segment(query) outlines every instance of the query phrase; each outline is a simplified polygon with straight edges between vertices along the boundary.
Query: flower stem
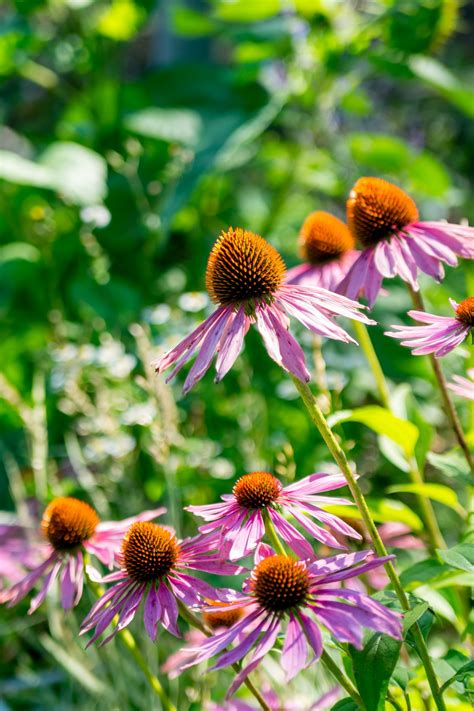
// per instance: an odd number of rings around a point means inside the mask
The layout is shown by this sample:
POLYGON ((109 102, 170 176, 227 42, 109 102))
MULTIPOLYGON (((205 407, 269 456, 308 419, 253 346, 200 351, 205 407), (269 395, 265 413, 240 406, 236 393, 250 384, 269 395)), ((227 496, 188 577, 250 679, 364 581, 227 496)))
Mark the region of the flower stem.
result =
MULTIPOLYGON (((211 630, 197 617, 180 601, 178 601, 178 605, 181 616, 189 622, 189 624, 196 628, 208 637, 212 636, 211 630)), ((244 683, 257 701, 263 710, 264 711, 272 711, 263 697, 253 684, 251 680, 247 677, 244 681, 244 683)), ((241 670, 238 664, 235 663, 231 665, 238 674, 241 670)))
MULTIPOLYGON (((429 356, 432 366, 441 394, 445 408, 447 414, 461 449, 472 472, 474 472, 474 458, 468 446, 458 417, 455 408, 448 391, 446 381, 439 361, 433 354, 429 354, 429 356)), ((423 300, 420 292, 415 292, 409 285, 408 288, 415 308, 420 311, 425 311, 423 300)))
MULTIPOLYGON (((344 690, 353 698, 360 708, 363 708, 361 699, 356 689, 348 678, 344 674, 326 651, 323 650, 321 657, 322 662, 339 683, 344 690)), ((262 510, 266 534, 272 543, 275 551, 280 554, 285 556, 289 555, 278 535, 272 522, 267 510, 262 510)), ((306 636, 304 625, 300 619, 301 627, 306 636)), ((298 618, 298 611, 296 615, 298 618)))
MULTIPOLYGON (((118 636, 129 651, 137 664, 141 669, 151 688, 160 699, 162 705, 165 711, 177 711, 176 707, 168 697, 157 676, 151 670, 141 652, 134 637, 128 629, 123 629, 118 632, 118 636)), ((103 587, 97 583, 89 579, 87 583, 97 598, 101 597, 105 591, 103 587)), ((113 619, 116 623, 118 618, 113 619)))
POLYGON ((327 652, 324 649, 321 655, 321 660, 328 670, 338 682, 340 685, 351 697, 358 705, 360 709, 365 709, 360 696, 355 688, 348 678, 346 677, 337 664, 327 652))
MULTIPOLYGON (((366 326, 362 323, 355 321, 354 328, 360 345, 370 367, 376 383, 380 401, 385 409, 393 413, 389 391, 382 368, 366 326)), ((430 549, 433 554, 439 548, 446 548, 446 544, 439 528, 434 510, 430 500, 422 495, 418 495, 417 497, 423 516, 430 544, 430 549)), ((407 459, 408 471, 411 481, 415 484, 421 485, 425 484, 423 475, 417 463, 415 458, 407 459)))
MULTIPOLYGON (((382 557, 387 556, 387 550, 378 532, 363 494, 358 484, 342 448, 334 435, 316 401, 308 385, 295 377, 291 376, 294 383, 312 419, 345 479, 370 535, 374 548, 378 555, 382 557)), ((426 644, 418 624, 416 622, 412 628, 419 656, 425 668, 426 674, 434 700, 439 711, 447 711, 442 698, 426 644)), ((402 607, 407 612, 410 608, 409 602, 394 567, 391 561, 387 561, 384 566, 402 607)))
POLYGON ((163 707, 167 711, 177 711, 175 706, 168 697, 156 675, 151 671, 146 661, 138 647, 135 639, 128 629, 124 629, 119 632, 119 636, 122 641, 133 657, 135 661, 142 671, 146 678, 150 686, 160 699, 163 707))

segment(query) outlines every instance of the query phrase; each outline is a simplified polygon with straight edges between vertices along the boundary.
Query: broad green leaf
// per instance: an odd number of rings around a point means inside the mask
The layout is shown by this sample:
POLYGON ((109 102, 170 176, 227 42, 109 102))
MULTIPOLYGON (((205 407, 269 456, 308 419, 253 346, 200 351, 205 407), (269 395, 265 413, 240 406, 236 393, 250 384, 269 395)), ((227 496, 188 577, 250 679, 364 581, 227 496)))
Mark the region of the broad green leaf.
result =
POLYGON ((388 409, 373 405, 364 407, 340 412, 332 416, 329 421, 331 425, 342 422, 352 421, 364 424, 378 434, 386 436, 400 446, 409 458, 413 456, 415 447, 419 434, 418 428, 411 423, 395 416, 388 409))
POLYGON ((354 675, 357 687, 367 711, 383 711, 385 702, 385 696, 391 676, 395 668, 401 647, 401 642, 383 634, 377 633, 372 635, 361 652, 350 646, 350 653, 352 658, 354 675))
POLYGON ((52 187, 74 204, 87 206, 101 203, 107 193, 106 181, 107 177, 107 167, 105 159, 97 153, 78 144, 67 142, 58 142, 49 146, 39 159, 40 164, 49 170, 52 178, 52 187))
POLYGON ((416 76, 428 85, 470 117, 474 117, 474 92, 466 89, 462 81, 450 72, 447 68, 434 58, 419 55, 411 58, 409 64, 410 68, 416 76))
POLYGON ((446 564, 453 568, 469 572, 474 572, 474 545, 471 543, 463 543, 446 550, 437 550, 438 554, 446 564))
POLYGON ((330 711, 359 711, 359 707, 352 698, 348 697, 340 700, 333 706, 332 706, 330 711))
POLYGON ((446 476, 450 478, 455 478, 467 484, 471 483, 471 477, 469 467, 463 455, 456 451, 452 451, 441 454, 429 452, 427 456, 428 462, 446 476))
POLYGON ((427 583, 432 582, 442 576, 449 572, 449 567, 444 565, 434 558, 430 558, 416 563, 403 571, 400 576, 400 580, 404 588, 408 588, 411 589, 427 583))
POLYGON ((379 171, 399 173, 411 160, 411 152, 405 142, 395 137, 388 135, 365 133, 353 134, 349 136, 349 145, 353 158, 357 163, 379 171))
POLYGON ((463 508, 459 503, 456 492, 452 489, 442 484, 430 483, 423 483, 421 484, 403 484, 392 486, 387 489, 387 493, 410 493, 426 497, 439 502, 451 508, 462 516, 466 513, 463 508))
MULTIPOLYGON (((420 518, 407 506, 401 502, 391 499, 374 499, 368 498, 369 509, 375 521, 379 523, 392 522, 397 522, 404 523, 414 531, 423 531, 423 524, 420 518)), ((361 520, 361 515, 356 506, 325 505, 323 508, 329 512, 339 516, 361 520)))
POLYGON ((448 191, 451 185, 451 181, 448 173, 444 166, 432 155, 426 151, 411 160, 407 169, 412 189, 417 192, 432 197, 441 197, 448 191))
POLYGON ((67 142, 58 142, 50 145, 37 161, 28 160, 14 153, 7 151, 0 151, 0 177, 12 183, 39 187, 55 190, 72 203, 85 206, 100 203, 107 194, 106 180, 107 174, 106 162, 99 154, 78 144, 67 142))
POLYGON ((168 108, 150 107, 129 115, 125 120, 125 126, 130 130, 138 134, 172 143, 180 143, 194 147, 198 141, 202 130, 202 121, 198 113, 191 110, 168 108))
POLYGON ((28 243, 20 242, 12 242, 0 248, 0 265, 15 260, 21 260, 29 262, 36 262, 40 260, 41 254, 39 250, 34 246, 28 243))
POLYGON ((111 39, 118 41, 125 41, 131 39, 138 31, 146 15, 145 10, 131 0, 114 0, 102 13, 99 17, 96 27, 97 32, 111 39))
POLYGON ((267 19, 276 15, 281 9, 281 4, 280 0, 258 0, 258 3, 253 0, 215 0, 215 8, 214 15, 217 19, 229 22, 256 22, 267 19))

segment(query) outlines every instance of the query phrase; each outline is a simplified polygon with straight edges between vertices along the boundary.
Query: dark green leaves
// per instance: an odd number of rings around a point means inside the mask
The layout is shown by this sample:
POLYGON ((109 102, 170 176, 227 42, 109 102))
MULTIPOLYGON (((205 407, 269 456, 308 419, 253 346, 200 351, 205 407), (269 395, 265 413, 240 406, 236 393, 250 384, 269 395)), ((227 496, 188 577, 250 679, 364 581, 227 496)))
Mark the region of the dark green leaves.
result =
POLYGON ((351 655, 353 663, 353 670, 357 688, 365 704, 367 711, 383 711, 385 702, 385 697, 391 676, 395 668, 401 647, 401 642, 385 635, 377 633, 371 636, 362 651, 351 648, 351 655))

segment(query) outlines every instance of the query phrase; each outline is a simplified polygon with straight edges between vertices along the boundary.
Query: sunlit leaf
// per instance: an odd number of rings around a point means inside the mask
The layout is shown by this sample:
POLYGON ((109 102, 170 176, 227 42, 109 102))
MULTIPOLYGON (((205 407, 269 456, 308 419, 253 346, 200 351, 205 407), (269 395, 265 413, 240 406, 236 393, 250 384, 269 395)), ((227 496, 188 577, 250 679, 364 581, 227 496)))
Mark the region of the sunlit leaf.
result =
POLYGON ((422 483, 418 484, 403 484, 392 486, 387 489, 388 493, 411 493, 429 498, 445 505, 451 508, 461 515, 465 513, 459 502, 456 492, 451 488, 444 485, 433 483, 422 483))
MULTIPOLYGON (((413 531, 423 531, 423 524, 421 520, 413 510, 401 502, 391 499, 373 499, 369 498, 368 500, 370 511, 375 521, 379 523, 392 522, 398 522, 403 523, 410 527, 413 531)), ((362 516, 356 506, 325 505, 324 509, 339 516, 361 520, 362 516)))
POLYGON ((384 435, 399 445, 409 457, 413 456, 415 447, 419 433, 417 427, 411 423, 394 416, 390 411, 378 406, 373 405, 352 410, 344 411, 337 413, 330 418, 331 424, 350 421, 363 423, 378 434, 384 435))
POLYGON ((202 122, 198 113, 190 110, 155 107, 150 107, 130 115, 125 119, 125 124, 128 129, 138 134, 168 142, 182 143, 186 145, 194 146, 198 142, 202 128, 202 122))

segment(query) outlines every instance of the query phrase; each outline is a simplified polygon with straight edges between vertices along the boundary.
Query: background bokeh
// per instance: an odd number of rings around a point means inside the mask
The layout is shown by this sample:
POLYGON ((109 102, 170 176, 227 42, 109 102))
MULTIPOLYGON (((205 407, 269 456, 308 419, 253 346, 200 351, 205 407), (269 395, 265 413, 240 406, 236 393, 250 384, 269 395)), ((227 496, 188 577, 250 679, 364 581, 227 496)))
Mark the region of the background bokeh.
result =
MULTIPOLYGON (((425 219, 474 220, 473 186, 474 140, 473 2, 452 0, 175 0, 18 0, 0 5, 0 351, 1 509, 34 518, 51 496, 64 493, 90 499, 103 517, 123 518, 160 501, 169 508, 168 520, 181 532, 193 534, 196 525, 181 505, 211 502, 229 489, 237 475, 262 468, 290 478, 320 469, 329 458, 283 373, 269 360, 256 333, 249 333, 243 355, 221 385, 214 385, 210 374, 184 400, 177 383, 172 389, 153 377, 150 360, 201 321, 211 305, 203 287, 207 254, 220 231, 230 225, 247 227, 275 244, 290 266, 298 263, 297 232, 308 211, 324 208, 343 217, 349 188, 360 175, 376 175, 400 184, 415 198, 425 219)), ((26 603, 15 611, 0 610, 0 708, 105 708, 142 708, 146 693, 113 644, 100 661, 94 650, 84 655, 72 623, 64 621, 54 604, 28 619, 26 603)), ((419 457, 428 444, 441 453, 449 443, 443 413, 431 384, 428 364, 383 335, 383 328, 404 318, 410 299, 400 284, 394 283, 375 309, 374 341, 387 375, 396 385, 396 408, 420 427, 419 457)), ((407 480, 397 447, 361 425, 348 423, 344 431, 379 520, 402 520, 423 536, 416 501, 408 495, 391 496, 386 489, 407 480)), ((357 347, 323 343, 327 381, 334 410, 377 402, 372 379, 357 347)), ((428 306, 448 315, 448 296, 461 299, 474 292, 474 273, 465 266, 440 286, 421 280, 428 306)), ((427 477, 462 494, 465 471, 458 455, 429 455, 427 477)), ((449 544, 456 542, 461 523, 455 508, 434 504, 449 544)), ((301 332, 310 359, 314 355, 316 372, 322 377, 320 345, 301 332)), ((462 348, 446 360, 447 374, 465 369, 462 348)), ((445 645, 455 624, 441 602, 447 621, 445 645)), ((459 404, 461 417, 468 422, 468 406, 459 404)), ((166 659, 166 648, 147 650, 166 659)), ((191 706, 197 687, 185 697, 191 706)), ((449 591, 438 593, 449 604, 449 591)))

